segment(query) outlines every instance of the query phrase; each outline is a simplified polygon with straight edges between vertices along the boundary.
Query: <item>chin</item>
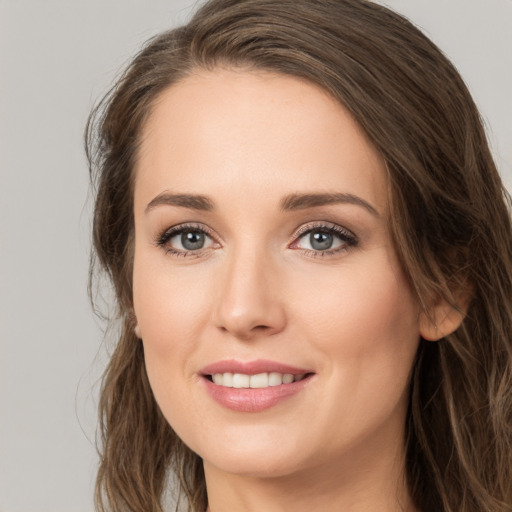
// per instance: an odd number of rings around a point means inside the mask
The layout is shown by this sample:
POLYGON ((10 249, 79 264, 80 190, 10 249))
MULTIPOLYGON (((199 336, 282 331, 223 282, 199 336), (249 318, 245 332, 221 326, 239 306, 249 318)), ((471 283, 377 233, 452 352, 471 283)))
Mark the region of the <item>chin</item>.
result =
POLYGON ((200 447, 196 452, 202 457, 206 464, 210 464, 220 470, 233 474, 257 478, 270 477, 281 477, 286 476, 296 471, 303 465, 303 461, 299 460, 299 454, 301 459, 304 457, 304 447, 300 448, 298 443, 289 438, 285 439, 274 436, 262 436, 260 431, 260 435, 239 436, 235 439, 227 433, 225 437, 227 444, 219 443, 212 449, 212 442, 208 442, 208 447, 200 447))
POLYGON ((209 464, 224 472, 240 476, 255 478, 271 478, 286 477, 297 471, 299 468, 297 461, 294 462, 285 457, 281 459, 273 456, 269 456, 265 457, 261 455, 250 460, 245 456, 233 456, 214 458, 212 460, 204 459, 205 467, 209 464))

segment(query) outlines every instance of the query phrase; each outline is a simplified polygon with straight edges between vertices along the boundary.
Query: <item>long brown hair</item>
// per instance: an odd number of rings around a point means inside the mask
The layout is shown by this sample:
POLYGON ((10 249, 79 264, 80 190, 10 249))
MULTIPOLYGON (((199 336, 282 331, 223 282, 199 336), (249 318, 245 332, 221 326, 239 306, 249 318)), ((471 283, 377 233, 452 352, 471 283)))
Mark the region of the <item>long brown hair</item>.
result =
POLYGON ((387 163, 393 237, 404 270, 425 310, 437 300, 445 300, 462 313, 461 300, 471 300, 460 329, 436 343, 421 340, 412 375, 409 406, 406 421, 406 478, 412 498, 419 510, 453 512, 511 512, 512 506, 512 234, 508 200, 491 155, 478 111, 459 74, 438 48, 406 19, 379 5, 363 0, 212 0, 204 5, 187 25, 165 33, 150 41, 91 115, 86 133, 86 147, 96 193, 93 235, 95 255, 90 262, 92 279, 102 269, 112 281, 119 308, 120 336, 104 376, 100 403, 101 461, 97 477, 96 498, 98 511, 162 511, 162 496, 171 470, 177 475, 181 494, 187 497, 191 510, 204 512, 207 500, 201 459, 181 442, 163 417, 153 397, 146 375, 142 345, 132 332, 133 172, 141 130, 159 93, 197 69, 224 66, 266 70, 300 77, 315 83, 339 100, 354 116, 387 163))

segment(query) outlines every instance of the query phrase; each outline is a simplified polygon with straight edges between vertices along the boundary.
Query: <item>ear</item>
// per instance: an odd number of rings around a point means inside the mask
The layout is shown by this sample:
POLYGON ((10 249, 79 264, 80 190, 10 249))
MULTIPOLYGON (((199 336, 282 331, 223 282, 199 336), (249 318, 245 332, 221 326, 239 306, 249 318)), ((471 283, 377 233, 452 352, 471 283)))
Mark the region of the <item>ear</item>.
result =
POLYGON ((420 312, 419 324, 420 334, 425 340, 432 341, 437 341, 446 336, 456 331, 463 321, 468 309, 472 294, 468 289, 463 293, 457 294, 456 298, 456 305, 450 303, 444 299, 439 299, 437 303, 427 311, 420 312))
POLYGON ((138 324, 137 318, 134 311, 132 311, 134 310, 130 311, 130 319, 133 329, 133 331, 136 337, 140 339, 142 338, 141 335, 140 328, 138 324))

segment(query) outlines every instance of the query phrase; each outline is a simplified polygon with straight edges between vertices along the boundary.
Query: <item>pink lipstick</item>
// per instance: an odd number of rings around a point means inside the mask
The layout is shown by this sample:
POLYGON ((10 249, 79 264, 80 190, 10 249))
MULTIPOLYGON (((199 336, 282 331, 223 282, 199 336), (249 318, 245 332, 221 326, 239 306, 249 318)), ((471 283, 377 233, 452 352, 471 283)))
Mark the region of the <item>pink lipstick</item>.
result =
POLYGON ((238 412, 257 412, 265 410, 298 393, 307 385, 314 374, 311 370, 299 368, 268 360, 259 360, 248 362, 242 362, 234 360, 225 360, 208 365, 200 371, 202 379, 208 393, 216 402, 225 407, 238 412))

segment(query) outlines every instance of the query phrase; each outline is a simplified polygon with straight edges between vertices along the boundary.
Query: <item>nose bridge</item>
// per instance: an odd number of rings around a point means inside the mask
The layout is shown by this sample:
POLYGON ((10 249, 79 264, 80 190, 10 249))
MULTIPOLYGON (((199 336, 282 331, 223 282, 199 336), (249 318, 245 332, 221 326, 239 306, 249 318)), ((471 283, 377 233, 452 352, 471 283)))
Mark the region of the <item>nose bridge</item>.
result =
POLYGON ((236 244, 226 256, 225 267, 220 284, 220 295, 217 312, 217 321, 220 328, 239 338, 245 339, 253 337, 258 333, 274 334, 283 329, 286 321, 284 307, 279 291, 279 285, 275 263, 268 250, 263 244, 257 244, 249 240, 244 240, 236 244))

